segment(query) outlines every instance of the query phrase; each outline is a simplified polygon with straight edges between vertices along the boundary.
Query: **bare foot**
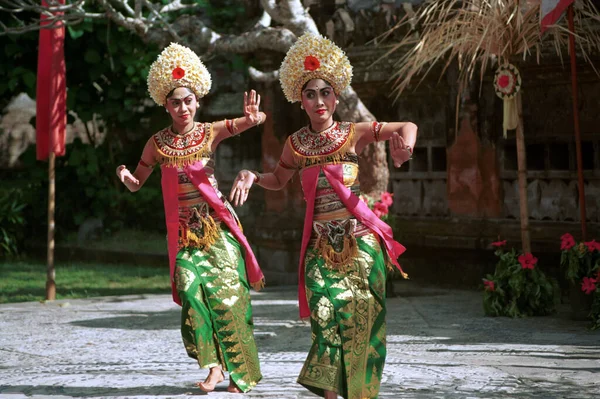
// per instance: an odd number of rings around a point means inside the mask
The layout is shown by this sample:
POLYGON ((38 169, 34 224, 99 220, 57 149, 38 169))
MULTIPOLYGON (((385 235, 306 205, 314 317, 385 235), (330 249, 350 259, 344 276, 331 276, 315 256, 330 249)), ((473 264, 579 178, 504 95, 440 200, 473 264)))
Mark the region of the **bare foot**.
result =
POLYGON ((209 374, 204 382, 199 382, 196 384, 201 390, 206 392, 210 392, 214 390, 216 385, 224 380, 224 373, 220 367, 214 367, 210 369, 209 374))
POLYGON ((336 392, 330 391, 325 390, 324 395, 324 399, 337 399, 338 397, 336 392))
POLYGON ((233 393, 242 393, 242 390, 238 388, 231 378, 230 381, 229 385, 227 389, 228 392, 233 393))

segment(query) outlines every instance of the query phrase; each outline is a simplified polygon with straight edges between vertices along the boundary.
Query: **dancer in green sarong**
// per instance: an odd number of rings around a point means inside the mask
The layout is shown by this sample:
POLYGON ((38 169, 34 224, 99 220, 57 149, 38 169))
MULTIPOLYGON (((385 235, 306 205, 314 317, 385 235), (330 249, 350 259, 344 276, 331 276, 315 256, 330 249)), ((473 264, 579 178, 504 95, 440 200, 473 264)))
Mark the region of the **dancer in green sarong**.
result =
POLYGON ((266 115, 259 111, 260 97, 253 91, 244 97, 244 117, 212 123, 196 123, 194 118, 200 99, 209 91, 211 83, 210 75, 196 54, 186 47, 173 43, 163 51, 150 68, 148 79, 149 92, 156 103, 165 107, 172 119, 172 125, 154 134, 147 142, 136 170, 132 174, 123 164, 116 169, 118 177, 132 191, 138 191, 150 175, 154 166, 160 164, 162 176, 162 189, 167 229, 167 236, 173 299, 182 306, 181 329, 184 345, 188 355, 197 360, 200 367, 210 369, 207 379, 197 384, 204 392, 212 391, 224 378, 224 371, 228 371, 230 377, 229 392, 249 392, 262 378, 254 337, 249 288, 261 289, 264 279, 233 209, 220 192, 214 173, 214 152, 221 141, 238 134, 264 121, 266 115))
POLYGON ((386 355, 385 336, 385 296, 386 266, 393 264, 399 268, 397 258, 405 248, 393 239, 391 228, 375 215, 360 198, 358 155, 367 144, 390 139, 392 158, 397 167, 410 158, 416 140, 417 126, 409 122, 377 123, 334 122, 333 116, 338 102, 337 97, 349 84, 352 74, 348 58, 334 43, 318 35, 304 34, 289 50, 280 69, 280 78, 284 93, 291 102, 300 101, 311 122, 287 139, 278 165, 273 172, 263 174, 253 171, 241 170, 234 183, 230 196, 236 206, 246 202, 248 189, 255 183, 271 191, 281 189, 298 170, 307 206, 300 257, 299 280, 300 317, 311 317, 312 345, 297 382, 313 392, 328 399, 336 399, 338 394, 347 399, 370 399, 378 397, 386 355))

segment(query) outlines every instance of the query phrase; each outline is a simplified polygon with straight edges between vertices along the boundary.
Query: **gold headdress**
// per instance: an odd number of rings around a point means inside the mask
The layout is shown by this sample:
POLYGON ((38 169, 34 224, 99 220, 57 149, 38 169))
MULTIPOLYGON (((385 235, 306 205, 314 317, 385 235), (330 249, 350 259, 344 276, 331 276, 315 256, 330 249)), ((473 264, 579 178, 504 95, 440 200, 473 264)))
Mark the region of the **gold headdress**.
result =
POLYGON ((301 90, 305 83, 312 79, 323 79, 331 84, 336 94, 340 94, 350 83, 352 76, 352 67, 345 53, 331 41, 317 34, 304 33, 288 51, 280 68, 280 80, 285 96, 289 102, 301 101, 301 90))
POLYGON ((186 87, 193 91, 199 99, 204 96, 209 92, 211 85, 211 76, 207 69, 196 54, 190 49, 184 46, 172 42, 168 47, 164 49, 151 66, 147 80, 149 92, 152 98, 157 104, 163 106, 166 102, 166 96, 174 89, 180 87, 186 87))

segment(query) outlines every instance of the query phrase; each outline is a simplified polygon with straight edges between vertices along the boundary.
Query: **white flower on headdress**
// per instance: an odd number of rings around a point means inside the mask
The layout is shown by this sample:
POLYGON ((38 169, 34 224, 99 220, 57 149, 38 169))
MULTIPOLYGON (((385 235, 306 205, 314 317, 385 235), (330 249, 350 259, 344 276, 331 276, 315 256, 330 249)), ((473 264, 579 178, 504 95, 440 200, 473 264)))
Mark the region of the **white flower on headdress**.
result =
POLYGON ((209 91, 212 83, 210 74, 205 66, 197 55, 190 49, 176 43, 172 43, 166 48, 165 48, 151 66, 148 77, 148 90, 153 100, 159 105, 164 105, 166 102, 166 96, 173 90, 179 87, 186 87, 193 91, 198 98, 205 96, 209 91))
POLYGON ((317 34, 304 33, 288 51, 280 69, 280 81, 285 95, 289 102, 301 101, 301 90, 305 83, 312 79, 323 79, 330 83, 338 96, 349 85, 352 77, 352 67, 345 53, 329 39, 317 34))

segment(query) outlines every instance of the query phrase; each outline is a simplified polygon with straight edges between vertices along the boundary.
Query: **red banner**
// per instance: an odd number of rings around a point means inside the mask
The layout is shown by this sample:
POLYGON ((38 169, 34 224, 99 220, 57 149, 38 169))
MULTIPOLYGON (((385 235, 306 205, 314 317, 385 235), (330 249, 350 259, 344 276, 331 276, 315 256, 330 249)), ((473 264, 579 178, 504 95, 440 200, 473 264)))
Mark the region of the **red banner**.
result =
MULTIPOLYGON (((51 150, 58 156, 65 155, 66 115, 66 76, 64 54, 64 47, 65 29, 63 23, 58 23, 51 29, 40 29, 39 40, 36 103, 36 149, 38 160, 46 160, 51 150)), ((40 23, 42 27, 51 23, 45 15, 41 15, 40 23)), ((46 0, 42 0, 42 5, 47 6, 46 0)), ((65 0, 57 0, 63 5, 65 0)), ((61 15, 61 12, 54 15, 61 15)))
POLYGON ((544 33, 548 26, 555 24, 565 11, 570 4, 574 2, 574 0, 542 0, 540 7, 541 33, 544 33))

